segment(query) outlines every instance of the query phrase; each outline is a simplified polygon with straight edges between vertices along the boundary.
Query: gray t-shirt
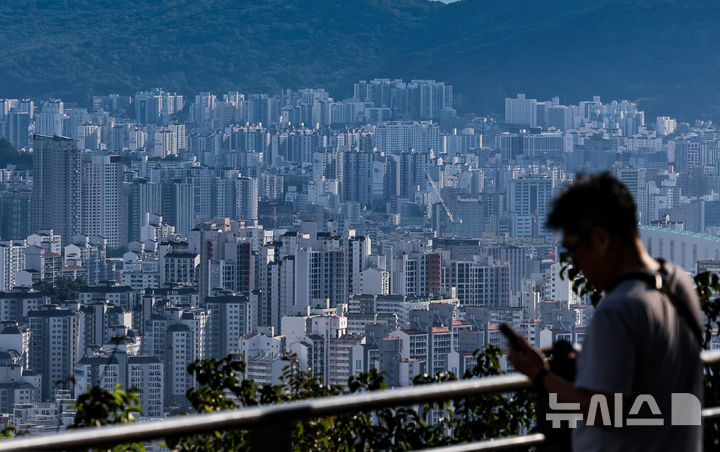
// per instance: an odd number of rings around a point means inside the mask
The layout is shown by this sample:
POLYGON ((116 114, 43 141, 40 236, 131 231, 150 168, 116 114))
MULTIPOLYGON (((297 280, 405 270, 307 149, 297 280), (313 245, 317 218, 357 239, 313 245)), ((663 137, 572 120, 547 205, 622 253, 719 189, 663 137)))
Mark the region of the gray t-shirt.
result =
MULTIPOLYGON (((573 451, 696 451, 702 449, 702 431, 700 426, 673 426, 671 417, 672 393, 692 393, 702 402, 702 365, 696 340, 686 321, 682 318, 667 297, 642 280, 630 279, 619 283, 600 303, 589 326, 577 364, 576 386, 593 391, 613 394, 621 392, 625 411, 622 427, 602 427, 601 413, 598 409, 594 426, 586 426, 581 423, 573 432, 573 451), (627 414, 639 394, 650 394, 657 403, 661 416, 653 415, 649 404, 645 402, 636 417, 627 414), (663 419, 663 426, 627 426, 627 418, 663 419)), ((702 316, 694 284, 686 273, 669 262, 662 262, 662 271, 671 291, 680 303, 686 304, 696 323, 702 326, 702 316)))

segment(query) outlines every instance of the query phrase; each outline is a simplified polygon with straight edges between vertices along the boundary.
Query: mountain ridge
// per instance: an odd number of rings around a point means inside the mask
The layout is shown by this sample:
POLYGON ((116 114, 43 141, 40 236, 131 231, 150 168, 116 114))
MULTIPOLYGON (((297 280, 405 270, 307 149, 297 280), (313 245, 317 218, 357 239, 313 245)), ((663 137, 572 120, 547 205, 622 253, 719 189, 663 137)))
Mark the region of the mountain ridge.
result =
POLYGON ((542 100, 558 95, 567 104, 599 94, 605 99, 635 99, 652 114, 669 114, 691 119, 697 117, 719 118, 720 60, 714 47, 720 34, 714 25, 720 17, 720 6, 709 1, 689 2, 678 0, 627 2, 612 0, 567 2, 551 0, 542 3, 525 0, 467 0, 446 4, 421 0, 345 0, 342 4, 317 0, 215 1, 161 0, 149 4, 141 1, 37 0, 18 5, 10 2, 0 6, 0 26, 5 30, 0 39, 0 96, 60 97, 86 103, 91 96, 116 92, 126 94, 156 86, 190 95, 200 91, 220 92, 231 89, 278 92, 280 88, 325 87, 337 98, 350 97, 355 80, 376 78, 432 78, 454 84, 460 111, 502 114, 503 98, 521 92, 542 100))

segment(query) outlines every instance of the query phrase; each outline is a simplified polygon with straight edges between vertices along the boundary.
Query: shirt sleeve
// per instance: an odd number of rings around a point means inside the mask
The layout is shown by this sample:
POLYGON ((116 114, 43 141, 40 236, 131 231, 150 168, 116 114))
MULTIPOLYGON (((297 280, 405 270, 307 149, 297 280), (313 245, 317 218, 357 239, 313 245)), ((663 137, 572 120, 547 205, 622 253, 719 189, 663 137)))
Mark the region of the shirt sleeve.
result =
POLYGON ((629 327, 630 319, 619 310, 599 308, 594 315, 577 362, 577 373, 575 383, 577 387, 597 392, 631 394, 636 360, 636 345, 633 332, 634 328, 629 327))

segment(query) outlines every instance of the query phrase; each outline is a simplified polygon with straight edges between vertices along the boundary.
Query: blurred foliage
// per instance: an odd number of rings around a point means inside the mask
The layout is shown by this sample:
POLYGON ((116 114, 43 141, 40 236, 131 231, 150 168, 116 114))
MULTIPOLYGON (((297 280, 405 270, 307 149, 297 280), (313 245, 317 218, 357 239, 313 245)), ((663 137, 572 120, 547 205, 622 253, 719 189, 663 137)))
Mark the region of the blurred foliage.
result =
POLYGON ((0 438, 11 438, 15 437, 18 433, 17 432, 17 427, 13 425, 7 425, 1 429, 0 430, 0 438))
MULTIPOLYGON (((135 422, 135 413, 141 413, 140 400, 138 396, 140 390, 136 388, 131 388, 126 391, 120 388, 123 386, 119 384, 114 387, 112 393, 98 386, 88 387, 87 392, 80 395, 75 404, 71 406, 77 409, 73 424, 69 428, 73 429, 87 427, 94 427, 112 424, 122 424, 135 422)), ((145 450, 143 443, 122 444, 109 449, 105 449, 113 452, 130 451, 140 452, 145 450)))
MULTIPOLYGON (((253 446, 275 448, 290 444, 293 450, 302 451, 342 450, 347 451, 388 450, 408 450, 453 444, 509 435, 518 434, 529 427, 534 417, 532 398, 525 390, 512 394, 491 394, 465 399, 448 400, 440 403, 390 408, 296 421, 286 425, 270 422, 273 429, 229 430, 180 438, 166 438, 167 445, 174 450, 248 450, 253 446)), ((386 386, 383 374, 374 369, 349 379, 347 387, 322 384, 309 370, 300 370, 295 356, 286 357, 288 364, 284 369, 280 385, 263 384, 259 386, 250 380, 241 380, 238 376, 245 371, 246 365, 241 357, 231 355, 222 359, 207 359, 194 362, 187 369, 197 380, 197 387, 188 390, 187 396, 195 410, 199 413, 354 393, 383 390, 386 386)), ((490 346, 476 353, 476 366, 467 372, 464 378, 482 377, 501 374, 499 359, 502 349, 490 346)), ((431 384, 457 380, 453 373, 439 373, 435 375, 421 375, 414 378, 413 385, 431 384)))
POLYGON ((562 280, 566 278, 572 282, 572 291, 582 297, 588 296, 593 307, 596 307, 602 298, 602 293, 593 287, 591 283, 584 278, 577 267, 573 266, 572 257, 566 252, 562 252, 559 259, 561 266, 559 275, 562 280))

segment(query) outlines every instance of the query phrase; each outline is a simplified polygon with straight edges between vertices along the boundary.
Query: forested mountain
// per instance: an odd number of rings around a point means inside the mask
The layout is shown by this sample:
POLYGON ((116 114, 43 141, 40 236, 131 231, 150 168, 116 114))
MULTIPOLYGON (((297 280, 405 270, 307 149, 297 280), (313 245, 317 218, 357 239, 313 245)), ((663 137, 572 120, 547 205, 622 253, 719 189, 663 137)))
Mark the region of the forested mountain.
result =
POLYGON ((40 0, 1 3, 0 17, 0 96, 57 96, 86 103, 92 94, 123 93, 159 86, 189 94, 204 90, 276 91, 284 87, 326 86, 335 97, 350 96, 354 80, 378 77, 433 78, 454 84, 461 111, 502 112, 504 96, 520 91, 541 99, 557 95, 568 104, 593 95, 638 100, 651 113, 720 117, 720 57, 716 49, 720 36, 720 4, 711 1, 651 0, 632 1, 608 0, 589 1, 465 0, 447 5, 423 0, 344 0, 336 3, 323 0, 156 0, 152 2, 137 0, 40 0))

